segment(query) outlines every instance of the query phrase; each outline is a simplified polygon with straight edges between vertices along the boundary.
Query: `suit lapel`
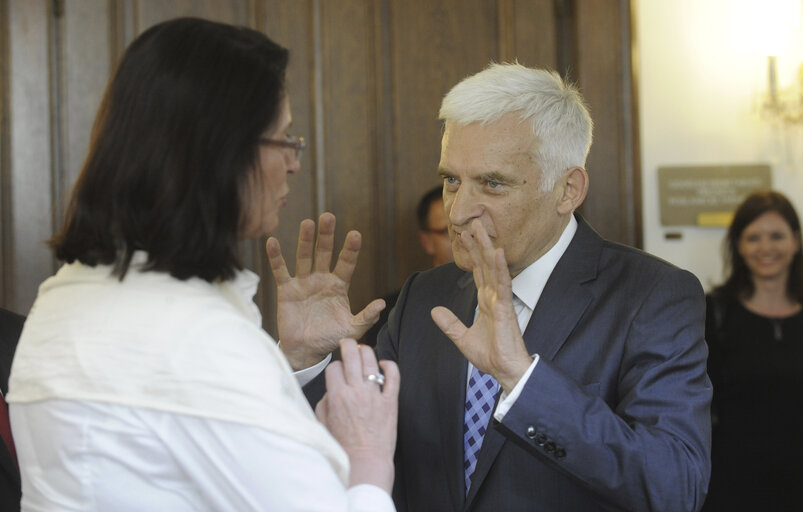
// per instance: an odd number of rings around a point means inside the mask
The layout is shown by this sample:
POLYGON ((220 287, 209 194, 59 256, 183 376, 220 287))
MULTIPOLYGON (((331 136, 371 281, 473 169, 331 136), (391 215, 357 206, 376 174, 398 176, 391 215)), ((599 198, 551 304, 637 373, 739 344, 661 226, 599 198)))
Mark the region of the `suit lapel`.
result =
MULTIPOLYGON (((455 510, 461 510, 465 495, 463 471, 463 427, 464 407, 467 377, 467 361, 454 343, 438 330, 439 334, 436 365, 440 431, 445 467, 455 469, 446 471, 449 490, 455 510)), ((473 322, 477 299, 472 275, 468 273, 458 280, 457 296, 449 308, 465 325, 470 326, 473 322)))
MULTIPOLYGON (((550 276, 523 334, 525 344, 530 354, 538 353, 541 358, 552 360, 571 332, 592 300, 592 295, 581 284, 595 278, 603 239, 577 214, 578 223, 577 232, 550 276)), ((507 438, 493 427, 493 417, 479 454, 470 492, 466 498, 465 509, 469 508, 507 438)), ((465 389, 465 376, 462 384, 465 389)))
POLYGON ((577 232, 553 271, 548 280, 523 335, 529 353, 536 353, 547 360, 552 360, 577 324, 592 300, 592 295, 582 284, 596 278, 603 239, 578 215, 578 227, 577 232))

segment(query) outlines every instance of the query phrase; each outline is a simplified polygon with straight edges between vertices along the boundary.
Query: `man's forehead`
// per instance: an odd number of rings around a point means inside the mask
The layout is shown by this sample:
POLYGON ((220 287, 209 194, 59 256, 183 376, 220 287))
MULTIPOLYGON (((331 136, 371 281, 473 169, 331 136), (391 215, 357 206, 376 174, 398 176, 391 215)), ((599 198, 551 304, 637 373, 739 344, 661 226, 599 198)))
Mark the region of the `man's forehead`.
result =
POLYGON ((474 151, 478 148, 464 152, 455 148, 451 148, 442 152, 437 171, 440 176, 451 176, 466 175, 470 177, 493 177, 493 176, 514 178, 531 172, 538 173, 538 167, 532 153, 522 148, 494 149, 489 147, 487 151, 474 151))

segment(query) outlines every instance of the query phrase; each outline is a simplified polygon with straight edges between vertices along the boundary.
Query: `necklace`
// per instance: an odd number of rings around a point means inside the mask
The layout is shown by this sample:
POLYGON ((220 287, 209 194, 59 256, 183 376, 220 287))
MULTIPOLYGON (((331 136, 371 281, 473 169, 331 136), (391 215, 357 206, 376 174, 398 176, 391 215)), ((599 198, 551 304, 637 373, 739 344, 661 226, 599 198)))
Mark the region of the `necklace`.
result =
POLYGON ((775 341, 781 341, 783 337, 782 319, 774 318, 770 318, 769 321, 773 328, 773 334, 775 341))

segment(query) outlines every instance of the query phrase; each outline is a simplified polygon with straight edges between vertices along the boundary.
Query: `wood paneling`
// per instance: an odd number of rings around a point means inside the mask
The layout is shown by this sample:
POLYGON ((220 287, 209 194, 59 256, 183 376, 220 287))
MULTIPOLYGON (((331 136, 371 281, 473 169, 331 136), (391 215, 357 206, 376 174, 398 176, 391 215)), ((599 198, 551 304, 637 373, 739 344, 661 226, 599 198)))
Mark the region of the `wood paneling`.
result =
MULTIPOLYGON (((374 195, 377 183, 377 154, 376 97, 375 93, 377 86, 373 55, 374 44, 373 3, 360 0, 339 0, 335 2, 321 2, 321 33, 324 118, 323 122, 325 151, 324 160, 326 171, 324 179, 325 202, 321 207, 337 215, 336 241, 341 242, 347 231, 354 229, 366 234, 373 232, 372 225, 378 217, 377 206, 374 195)), ((355 305, 362 306, 372 299, 376 285, 374 268, 378 262, 373 258, 364 256, 377 253, 376 239, 366 235, 363 239, 363 256, 354 276, 351 298, 355 305)))
POLYGON ((70 189, 81 169, 89 147, 90 135, 96 111, 104 92, 109 77, 113 70, 114 55, 110 43, 110 13, 108 0, 87 0, 72 3, 55 20, 59 42, 57 46, 57 77, 52 78, 56 89, 57 121, 55 125, 58 148, 57 160, 60 166, 55 174, 54 193, 56 198, 54 226, 56 230, 62 226, 62 215, 70 189))
MULTIPOLYGON (((299 173, 289 179, 291 193, 276 235, 293 269, 298 222, 330 210, 338 216, 338 245, 350 228, 363 233, 363 249, 350 294, 355 309, 400 286, 410 272, 428 267, 428 259, 417 244, 415 208, 421 194, 436 183, 441 131, 437 113, 442 96, 459 80, 484 68, 491 61, 518 61, 526 65, 569 70, 588 98, 598 130, 589 163, 593 191, 583 212, 609 238, 638 244, 638 169, 633 149, 635 137, 629 58, 629 0, 299 0, 292 2, 277 0, 31 0, 23 2, 0 0, 0 50, 3 59, 0 136, 3 305, 24 313, 29 308, 39 283, 57 267, 44 243, 61 221, 62 197, 74 179, 85 157, 92 120, 107 80, 126 44, 151 25, 176 16, 197 16, 257 28, 292 51, 287 78, 296 132, 310 141, 299 173)), ((264 255, 264 239, 242 244, 244 263, 264 277, 258 297, 268 331, 275 333, 274 287, 264 255)))
POLYGON ((7 106, 9 138, 7 169, 2 170, 8 177, 8 218, 3 227, 8 229, 3 248, 4 256, 5 304, 14 311, 27 311, 36 295, 38 284, 55 271, 55 264, 44 242, 52 235, 54 214, 54 173, 60 166, 56 160, 58 146, 54 137, 56 109, 53 104, 54 84, 52 80, 54 53, 52 3, 46 0, 8 2, 8 27, 2 27, 9 34, 8 63, 9 102, 7 106))
POLYGON ((392 43, 394 118, 394 178, 393 185, 396 217, 392 224, 398 263, 394 281, 386 283, 386 292, 399 287, 412 271, 426 269, 430 258, 418 247, 415 208, 422 193, 438 183, 437 168, 440 156, 441 123, 438 119, 438 112, 442 96, 455 84, 463 78, 484 68, 490 61, 498 59, 497 10, 494 3, 480 0, 447 0, 441 1, 421 2, 415 10, 399 2, 392 3, 392 43))
POLYGON ((630 53, 630 2, 626 0, 583 0, 575 10, 576 18, 577 77, 595 123, 594 142, 587 163, 590 180, 590 193, 581 211, 604 237, 637 246, 641 244, 640 213, 640 180, 633 149, 636 139, 631 80, 630 53))

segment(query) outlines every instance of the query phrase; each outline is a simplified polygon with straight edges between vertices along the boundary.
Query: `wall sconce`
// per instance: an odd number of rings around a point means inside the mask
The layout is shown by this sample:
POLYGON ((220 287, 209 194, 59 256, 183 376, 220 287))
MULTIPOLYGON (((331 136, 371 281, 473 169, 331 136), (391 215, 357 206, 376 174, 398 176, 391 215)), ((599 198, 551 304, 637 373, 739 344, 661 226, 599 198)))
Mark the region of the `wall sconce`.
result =
POLYGON ((789 124, 803 123, 803 62, 799 65, 796 84, 789 88, 783 88, 779 86, 777 62, 777 57, 771 55, 768 59, 768 85, 767 92, 762 105, 762 114, 789 124))

